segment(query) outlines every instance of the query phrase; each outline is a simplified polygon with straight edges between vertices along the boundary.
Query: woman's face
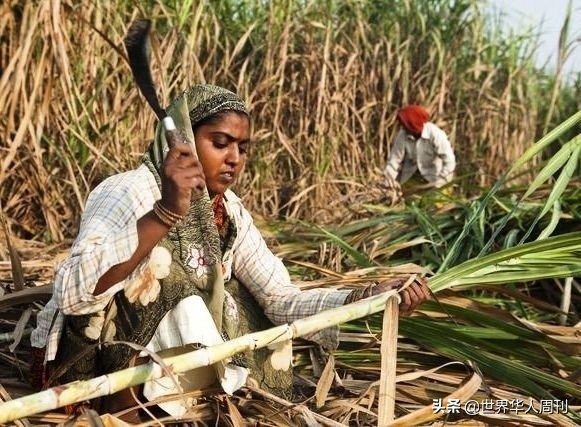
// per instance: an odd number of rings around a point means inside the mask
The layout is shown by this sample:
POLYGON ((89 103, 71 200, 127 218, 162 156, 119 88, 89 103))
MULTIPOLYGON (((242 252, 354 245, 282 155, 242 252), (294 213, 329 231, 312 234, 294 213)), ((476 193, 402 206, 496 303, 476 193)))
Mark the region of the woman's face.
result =
POLYGON ((198 157, 202 164, 208 190, 211 196, 222 194, 233 184, 245 165, 250 142, 250 123, 247 115, 233 111, 229 111, 220 115, 217 120, 198 126, 194 133, 198 157))

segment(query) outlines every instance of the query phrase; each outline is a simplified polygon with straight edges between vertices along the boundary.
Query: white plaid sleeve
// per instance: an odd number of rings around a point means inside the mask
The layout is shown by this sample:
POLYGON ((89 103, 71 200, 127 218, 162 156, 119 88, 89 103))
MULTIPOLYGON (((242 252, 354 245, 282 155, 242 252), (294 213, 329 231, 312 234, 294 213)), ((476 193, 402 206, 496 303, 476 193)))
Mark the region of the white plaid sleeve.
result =
POLYGON ((61 311, 65 314, 79 315, 93 312, 103 309, 114 294, 123 288, 125 282, 132 279, 143 267, 147 262, 147 258, 142 261, 139 267, 126 279, 116 284, 98 296, 92 294, 100 277, 113 266, 129 259, 138 246, 137 220, 151 209, 155 200, 155 192, 159 193, 152 177, 148 180, 143 169, 138 169, 108 178, 92 192, 87 202, 87 206, 82 218, 80 232, 71 249, 71 254, 60 266, 55 277, 55 286, 54 297, 61 311), (152 180, 155 189, 151 188, 152 180))
POLYGON ((123 288, 125 282, 140 272, 147 259, 133 272, 131 276, 98 296, 92 295, 99 277, 112 266, 128 259, 136 249, 138 242, 136 224, 136 220, 152 209, 155 199, 159 197, 159 191, 154 178, 144 165, 138 169, 108 178, 91 192, 83 215, 79 234, 71 249, 71 254, 57 269, 55 277, 53 296, 37 316, 37 326, 31 335, 31 344, 35 347, 46 347, 46 360, 54 360, 62 329, 63 314, 83 314, 97 311, 103 308, 114 293, 123 288))
MULTIPOLYGON (((266 316, 275 324, 289 323, 295 320, 318 313, 326 309, 332 308, 343 305, 349 291, 342 291, 326 289, 315 289, 302 291, 291 282, 288 271, 280 259, 271 252, 248 212, 240 203, 232 211, 234 219, 237 223, 238 234, 233 249, 233 273, 250 291, 265 311, 266 316)), ((317 342, 327 349, 333 349, 337 347, 338 341, 338 327, 332 327, 312 335, 307 338, 317 342)))

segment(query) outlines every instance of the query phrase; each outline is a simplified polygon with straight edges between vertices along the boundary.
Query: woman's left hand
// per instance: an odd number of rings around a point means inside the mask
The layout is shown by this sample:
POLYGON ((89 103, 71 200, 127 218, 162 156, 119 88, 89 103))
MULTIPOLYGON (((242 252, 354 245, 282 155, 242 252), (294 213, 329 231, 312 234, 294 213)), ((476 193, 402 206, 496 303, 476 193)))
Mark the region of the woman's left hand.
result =
MULTIPOLYGON (((401 301, 399 305, 399 310, 400 316, 408 316, 422 303, 431 297, 429 289, 427 285, 427 279, 417 277, 410 285, 399 291, 401 301)), ((406 279, 395 278, 385 280, 377 284, 373 284, 363 289, 354 290, 347 298, 345 303, 355 302, 360 299, 376 295, 395 289, 401 288, 406 284, 406 279)))
MULTIPOLYGON (((399 306, 399 310, 400 316, 408 316, 420 305, 431 297, 429 289, 427 285, 427 279, 417 277, 410 285, 399 291, 399 295, 401 299, 399 306)), ((377 289, 377 293, 385 292, 385 290, 377 289)), ((404 283, 402 283, 396 287, 400 288, 403 287, 404 283)), ((383 282, 377 285, 377 288, 381 288, 383 282)), ((394 288, 386 289, 387 291, 394 288)))

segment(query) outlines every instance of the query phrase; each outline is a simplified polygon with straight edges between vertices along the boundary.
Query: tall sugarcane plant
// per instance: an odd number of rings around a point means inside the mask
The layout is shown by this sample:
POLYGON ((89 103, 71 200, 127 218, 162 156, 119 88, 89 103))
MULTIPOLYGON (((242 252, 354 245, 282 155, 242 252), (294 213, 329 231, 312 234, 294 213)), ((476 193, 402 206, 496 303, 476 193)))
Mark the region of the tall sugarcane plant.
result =
MULTIPOLYGON (((501 32, 502 22, 486 15, 482 0, 400 0, 393 2, 370 0, 335 0, 326 2, 237 0, 180 1, 146 0, 140 2, 140 14, 155 18, 156 39, 152 45, 156 64, 163 64, 163 72, 153 69, 162 99, 170 99, 193 81, 206 81, 233 89, 249 102, 257 141, 248 172, 240 178, 248 209, 269 218, 278 215, 330 224, 346 219, 342 197, 378 177, 397 129, 394 114, 395 106, 410 102, 425 102, 451 136, 459 159, 459 173, 466 176, 465 192, 477 195, 477 186, 488 185, 523 153, 540 130, 550 129, 578 109, 579 80, 563 85, 546 70, 539 70, 534 61, 538 30, 533 27, 508 35, 501 32)), ((7 216, 18 235, 35 236, 49 243, 75 236, 78 215, 90 190, 106 175, 133 167, 155 128, 153 115, 136 114, 142 106, 118 49, 128 23, 137 17, 133 2, 97 2, 82 0, 79 6, 48 0, 31 0, 18 7, 0 7, 1 56, 0 101, 7 116, 0 123, 0 196, 7 216)), ((559 66, 579 41, 563 37, 559 66)))

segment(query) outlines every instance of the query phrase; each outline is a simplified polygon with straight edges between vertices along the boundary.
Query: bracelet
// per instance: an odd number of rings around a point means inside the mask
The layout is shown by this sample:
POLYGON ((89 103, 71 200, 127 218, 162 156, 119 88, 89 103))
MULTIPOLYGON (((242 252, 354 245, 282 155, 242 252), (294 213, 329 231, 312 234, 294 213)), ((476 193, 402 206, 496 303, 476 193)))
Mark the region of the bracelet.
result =
POLYGON ((184 219, 184 216, 175 213, 169 210, 162 205, 159 200, 154 203, 153 208, 154 213, 161 222, 165 225, 170 228, 174 226, 182 220, 184 219))
POLYGON ((364 289, 362 298, 367 298, 373 296, 373 292, 374 288, 379 284, 377 282, 373 282, 370 284, 365 288, 364 289))
POLYGON ((163 205, 159 199, 156 203, 157 204, 159 209, 164 212, 167 216, 179 222, 185 218, 185 217, 186 216, 180 215, 168 209, 164 206, 163 205))
POLYGON ((373 290, 375 286, 377 286, 378 282, 373 282, 363 287, 356 289, 352 290, 345 300, 345 304, 354 302, 363 299, 367 298, 373 295, 373 290))

